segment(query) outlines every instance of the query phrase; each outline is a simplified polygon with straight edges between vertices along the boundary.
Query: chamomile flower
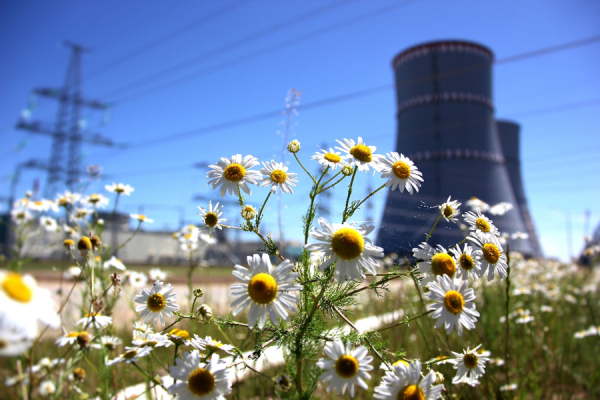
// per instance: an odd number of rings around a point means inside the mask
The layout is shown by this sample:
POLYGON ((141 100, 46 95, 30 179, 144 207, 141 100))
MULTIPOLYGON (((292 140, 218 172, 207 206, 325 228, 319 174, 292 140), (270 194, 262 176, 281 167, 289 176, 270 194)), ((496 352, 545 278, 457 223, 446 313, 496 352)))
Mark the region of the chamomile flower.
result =
POLYGON ((341 168, 348 164, 344 161, 345 155, 343 158, 340 153, 335 151, 334 149, 330 148, 329 151, 322 149, 310 158, 315 160, 324 168, 329 167, 330 170, 335 171, 339 165, 340 169, 341 168))
POLYGON ((105 365, 110 366, 120 363, 124 362, 129 363, 138 362, 140 358, 144 357, 148 355, 152 352, 153 348, 149 346, 144 347, 125 347, 125 353, 121 354, 116 358, 112 360, 107 361, 105 365))
POLYGON ((195 350, 190 353, 186 352, 183 355, 183 359, 179 358, 176 359, 176 365, 169 367, 170 376, 178 381, 167 389, 169 393, 175 396, 175 400, 190 400, 194 399, 203 400, 225 400, 224 396, 230 394, 232 383, 231 370, 227 368, 225 364, 219 362, 219 356, 215 352, 206 363, 202 361, 198 350, 195 350))
POLYGON ((511 203, 507 202, 501 202, 499 203, 494 205, 490 208, 489 212, 493 215, 498 215, 500 216, 505 214, 509 211, 513 209, 513 205, 511 203))
POLYGON ((28 338, 33 338, 37 335, 38 329, 38 323, 55 328, 59 326, 60 320, 54 307, 54 302, 49 291, 38 287, 34 278, 30 275, 22 275, 18 273, 0 270, 0 318, 2 325, 15 330, 28 338))
POLYGON ((382 173, 381 178, 390 178, 385 182, 386 187, 390 187, 393 192, 397 187, 401 193, 405 189, 412 195, 414 191, 418 192, 422 181, 423 181, 422 174, 410 159, 402 154, 396 152, 392 152, 387 154, 387 157, 381 156, 379 160, 382 166, 380 172, 382 173))
POLYGON ((236 353, 232 350, 234 350, 234 346, 226 344, 221 343, 221 342, 214 339, 210 336, 205 337, 204 339, 194 335, 194 337, 191 341, 191 345, 195 347, 200 350, 211 350, 213 351, 220 350, 232 355, 236 353))
POLYGON ((172 287, 169 283, 163 287, 163 282, 156 280, 151 289, 143 289, 142 292, 135 297, 135 302, 143 305, 141 305, 136 307, 136 313, 141 311, 140 318, 147 322, 152 321, 155 326, 158 320, 164 325, 165 323, 164 316, 170 317, 173 316, 173 312, 179 309, 175 302, 177 299, 172 287))
POLYGON ((42 226, 46 231, 51 232, 56 232, 58 229, 58 225, 56 219, 46 216, 41 216, 39 222, 41 227, 42 226))
POLYGON ((182 329, 174 328, 167 335, 171 341, 178 345, 186 345, 186 346, 190 345, 190 336, 188 331, 182 329))
POLYGON ((475 250, 474 252, 472 247, 465 243, 464 248, 461 250, 459 246, 450 249, 449 251, 453 253, 456 264, 459 267, 457 277, 461 277, 464 281, 469 277, 474 280, 479 278, 481 275, 480 271, 481 269, 481 254, 475 250))
POLYGON ((54 384, 51 380, 46 380, 41 382, 38 389, 41 396, 46 397, 52 395, 56 392, 56 388, 54 384))
POLYGON ((462 383, 467 383, 472 386, 474 386, 478 383, 477 379, 485 373, 485 363, 490 360, 485 354, 485 352, 480 353, 476 350, 482 345, 479 345, 473 349, 468 348, 461 353, 451 351, 456 358, 450 360, 454 365, 454 369, 458 370, 456 375, 452 382, 453 384, 462 383))
POLYGON ((128 281, 132 286, 136 288, 140 288, 146 286, 148 279, 146 275, 142 273, 134 271, 126 271, 126 275, 128 279, 128 281))
POLYGON ((491 208, 488 204, 481 200, 476 197, 472 197, 467 201, 465 203, 466 205, 471 208, 471 211, 476 212, 486 212, 491 208))
POLYGON ((220 193, 223 198, 227 192, 239 196, 239 188, 249 195, 251 194, 248 184, 258 185, 262 173, 249 169, 259 164, 258 158, 248 155, 242 158, 242 154, 236 154, 229 159, 222 157, 220 161, 213 165, 208 165, 212 170, 207 172, 206 176, 209 180, 207 185, 212 185, 212 190, 220 186, 220 193))
POLYGON ((463 326, 468 330, 475 328, 475 322, 480 315, 476 310, 474 289, 467 288, 468 282, 456 279, 452 279, 447 276, 443 275, 437 277, 437 282, 432 282, 429 286, 431 292, 424 294, 430 299, 436 302, 428 307, 433 311, 432 318, 437 319, 435 326, 437 328, 444 325, 447 334, 449 334, 456 328, 458 335, 462 336, 463 330, 463 326))
POLYGON ((470 211, 463 214, 462 215, 465 220, 469 225, 469 230, 476 232, 480 232, 484 234, 487 234, 495 236, 499 236, 500 234, 497 228, 490 219, 485 216, 479 211, 476 213, 470 211))
POLYGON ((4 326, 3 322, 3 318, 0 318, 0 325, 3 329, 0 329, 0 357, 8 357, 19 356, 25 353, 31 346, 33 341, 33 337, 28 337, 17 329, 12 327, 4 326))
POLYGON ((113 183, 112 185, 107 185, 106 184, 105 189, 110 192, 116 193, 119 195, 123 195, 130 196, 130 195, 134 190, 135 189, 128 184, 125 184, 121 183, 117 184, 113 183))
POLYGON ((245 205, 243 209, 242 207, 241 214, 242 218, 243 218, 248 221, 249 221, 255 218, 257 209, 251 205, 245 205))
POLYGON ((156 281, 156 280, 160 280, 161 281, 166 279, 167 277, 167 273, 159 268, 153 268, 148 271, 148 275, 150 279, 156 281))
POLYGON ((101 194, 92 194, 89 196, 84 198, 82 201, 87 204, 94 207, 99 208, 105 208, 107 207, 109 203, 109 198, 101 194))
POLYGON ((201 215, 205 225, 202 229, 207 229, 211 235, 215 233, 215 229, 222 230, 221 224, 227 220, 219 217, 223 214, 222 210, 224 206, 222 204, 220 207, 218 201, 213 210, 212 201, 209 201, 209 206, 208 211, 201 207, 197 207, 201 212, 197 215, 201 215))
POLYGON ((63 193, 64 194, 59 194, 56 199, 55 203, 63 207, 73 206, 74 204, 78 202, 81 197, 81 195, 76 193, 72 193, 68 190, 63 193))
POLYGON ((139 347, 149 346, 150 347, 170 347, 173 343, 166 334, 156 333, 145 333, 133 339, 132 344, 139 347))
POLYGON ((380 171, 381 167, 378 155, 372 154, 376 151, 376 146, 367 146, 361 137, 359 137, 357 143, 352 139, 343 139, 343 141, 337 140, 341 147, 336 147, 336 149, 341 151, 347 155, 343 156, 348 158, 348 165, 351 167, 357 166, 359 171, 369 172, 371 167, 376 171, 380 171))
POLYGON ((153 327, 149 325, 142 321, 136 321, 133 325, 134 334, 136 330, 137 331, 144 333, 150 333, 154 332, 153 327))
POLYGON ((480 276, 484 275, 487 270, 488 275, 487 278, 489 282, 494 279, 495 272, 497 269, 500 282, 507 276, 507 259, 499 242, 494 236, 483 234, 479 232, 475 232, 467 237, 481 248, 476 251, 482 258, 482 266, 480 276))
POLYGON ((290 273, 295 264, 287 260, 274 269, 267 254, 247 256, 247 260, 250 270, 240 265, 236 265, 232 275, 244 282, 232 285, 230 296, 240 296, 231 303, 234 316, 250 304, 250 309, 247 322, 252 330, 258 321, 258 328, 262 329, 266 323, 267 312, 273 324, 279 324, 279 317, 287 321, 289 317, 287 310, 295 313, 294 305, 298 303, 298 298, 288 292, 302 290, 302 286, 292 283, 299 273, 290 273))
POLYGON ((449 254, 443 246, 439 245, 435 248, 434 248, 423 242, 419 246, 419 248, 413 249, 413 254, 422 261, 418 263, 419 271, 424 274, 424 278, 421 280, 420 284, 424 286, 435 280, 439 276, 445 275, 451 278, 455 277, 457 273, 457 268, 455 259, 449 254))
POLYGON ((371 240, 364 236, 368 235, 375 227, 363 225, 357 226, 354 223, 330 224, 323 218, 319 218, 318 222, 323 229, 314 228, 310 233, 311 237, 321 242, 307 245, 305 248, 310 251, 322 251, 324 257, 330 257, 319 267, 322 271, 335 262, 336 263, 334 277, 337 282, 357 279, 365 277, 363 269, 374 275, 376 274, 375 267, 380 264, 372 257, 383 257, 383 249, 372 244, 371 240))
POLYGON ((105 328, 113 322, 112 317, 104 316, 98 313, 87 313, 84 317, 77 321, 77 324, 81 326, 82 328, 93 327, 98 330, 105 328))
POLYGON ((101 345, 105 347, 108 351, 111 351, 117 348, 122 342, 120 338, 115 336, 101 336, 100 341, 101 345))
POLYGON ((451 196, 449 196, 447 202, 446 202, 439 206, 441 216, 449 222, 457 223, 458 221, 457 217, 460 215, 460 211, 459 206, 460 208, 461 203, 456 200, 451 201, 451 196))
POLYGON ((126 270, 126 268, 122 261, 114 256, 112 256, 109 260, 103 263, 103 267, 104 269, 108 269, 109 267, 113 267, 120 270, 126 270))
POLYGON ((296 186, 297 181, 297 173, 292 173, 288 172, 288 168, 282 163, 278 163, 273 160, 270 162, 263 162, 263 167, 260 172, 263 176, 261 186, 271 186, 270 190, 272 194, 276 193, 278 186, 282 193, 289 193, 293 194, 293 190, 291 186, 296 186))
POLYGON ((343 396, 348 388, 352 398, 355 394, 355 384, 365 389, 368 389, 365 379, 371 378, 367 372, 373 369, 372 363, 373 357, 368 355, 368 349, 364 346, 360 346, 352 350, 349 341, 345 347, 341 339, 335 338, 332 344, 326 346, 324 352, 330 358, 320 358, 316 365, 327 371, 319 376, 319 379, 328 384, 327 392, 333 391, 337 394, 339 390, 343 396))
POLYGON ((89 333, 86 331, 72 331, 70 332, 64 331, 64 335, 56 339, 55 343, 58 347, 62 347, 66 345, 70 345, 75 343, 81 340, 83 342, 87 336, 89 342, 89 333))
POLYGON ((149 218, 146 216, 142 214, 130 214, 130 217, 137 220, 141 223, 144 222, 149 223, 153 223, 154 221, 154 220, 149 218))
POLYGON ((408 365, 402 364, 394 365, 393 370, 387 371, 380 385, 375 388, 374 398, 378 400, 394 400, 398 399, 405 400, 435 400, 441 398, 441 393, 444 386, 443 384, 434 385, 436 378, 435 372, 431 371, 421 379, 421 361, 415 360, 408 365))

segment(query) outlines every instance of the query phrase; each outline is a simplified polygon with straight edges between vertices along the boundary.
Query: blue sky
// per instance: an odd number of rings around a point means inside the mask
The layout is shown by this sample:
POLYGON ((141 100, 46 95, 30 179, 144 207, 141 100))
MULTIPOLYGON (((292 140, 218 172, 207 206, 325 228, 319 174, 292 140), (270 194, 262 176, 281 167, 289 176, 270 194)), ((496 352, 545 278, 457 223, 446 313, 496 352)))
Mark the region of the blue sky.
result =
MULTIPOLYGON (((473 40, 491 48, 498 59, 600 35, 600 4, 595 1, 382 1, 202 1, 37 1, 3 2, 0 6, 0 115, 0 197, 7 197, 16 164, 33 158, 48 159, 51 139, 13 129, 33 87, 63 85, 70 51, 59 44, 66 39, 90 47, 83 59, 83 93, 87 97, 114 103, 108 125, 102 125, 102 114, 85 112, 88 128, 130 147, 120 150, 83 146, 84 165, 101 164, 107 177, 89 190, 102 191, 105 184, 113 182, 130 183, 136 191, 119 204, 124 212, 142 212, 156 220, 151 229, 177 229, 181 214, 187 222, 199 223, 197 206, 208 202, 192 200, 196 194, 221 198, 206 186, 205 171, 192 167, 196 162, 213 162, 236 153, 256 155, 263 162, 280 155, 283 139, 278 135, 283 117, 276 115, 219 129, 204 129, 283 109, 285 95, 292 86, 303 93, 292 136, 302 141, 301 158, 313 172, 317 166, 308 161, 321 144, 334 145, 336 139, 362 137, 383 153, 394 150, 396 126, 391 58, 405 48, 426 41, 446 39, 473 40), (388 86, 371 94, 311 107, 315 103, 353 92, 388 86), (186 132, 180 139, 167 139, 143 146, 144 142, 186 132)), ((582 247, 585 210, 590 210, 592 229, 600 219, 598 175, 600 87, 597 72, 600 49, 599 41, 588 45, 494 66, 493 85, 496 117, 515 120, 522 125, 522 161, 527 197, 546 255, 567 258, 567 218, 571 219, 574 251, 582 247)), ((308 180, 300 173, 300 185, 293 196, 283 196, 287 237, 299 237, 299 215, 307 206, 308 180)), ((58 108, 52 100, 39 98, 32 118, 53 122, 58 108)), ((24 171, 17 187, 18 195, 32 188, 35 178, 45 184, 44 171, 24 171)), ((383 182, 380 178, 361 175, 355 193, 365 192, 370 179, 375 188, 383 182)), ((275 206, 273 202, 265 221, 267 231, 276 232, 275 206)), ((257 206, 268 191, 258 187, 248 201, 257 206)), ((375 197, 373 215, 379 218, 385 195, 375 197)), ((333 198, 334 213, 339 213, 344 196, 340 191, 333 198)), ((228 209, 224 216, 235 223, 237 210, 228 209)), ((293 162, 290 171, 302 172, 293 162)))

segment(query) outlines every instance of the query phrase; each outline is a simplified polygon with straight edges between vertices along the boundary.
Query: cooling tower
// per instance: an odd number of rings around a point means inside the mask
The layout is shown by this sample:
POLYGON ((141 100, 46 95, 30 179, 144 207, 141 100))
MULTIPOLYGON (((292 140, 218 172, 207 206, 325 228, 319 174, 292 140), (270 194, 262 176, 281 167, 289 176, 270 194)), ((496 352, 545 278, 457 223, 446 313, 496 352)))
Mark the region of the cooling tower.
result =
MULTIPOLYGON (((399 54, 392 63, 395 72, 397 103, 397 136, 396 151, 409 157, 423 174, 424 181, 419 192, 411 196, 407 192, 389 191, 376 243, 388 253, 411 254, 411 250, 423 241, 439 214, 436 206, 446 201, 449 195, 462 203, 461 212, 469 211, 463 203, 474 196, 491 204, 502 202, 516 203, 495 125, 491 83, 493 54, 489 49, 478 44, 461 41, 440 41, 415 46, 399 54)), ((429 243, 452 247, 465 236, 456 225, 442 219, 429 243)), ((521 216, 512 209, 496 222, 501 232, 526 232, 521 216)))
MULTIPOLYGON (((541 250, 533 221, 529 212, 523 184, 520 160, 520 125, 509 121, 496 121, 497 132, 500 140, 506 165, 516 201, 515 207, 523 220, 526 229, 525 233, 529 234, 529 239, 527 239, 530 243, 526 246, 524 242, 521 246, 526 247, 531 247, 533 254, 527 254, 536 257, 541 256, 541 250)), ((516 243, 514 248, 518 248, 520 244, 516 243)))

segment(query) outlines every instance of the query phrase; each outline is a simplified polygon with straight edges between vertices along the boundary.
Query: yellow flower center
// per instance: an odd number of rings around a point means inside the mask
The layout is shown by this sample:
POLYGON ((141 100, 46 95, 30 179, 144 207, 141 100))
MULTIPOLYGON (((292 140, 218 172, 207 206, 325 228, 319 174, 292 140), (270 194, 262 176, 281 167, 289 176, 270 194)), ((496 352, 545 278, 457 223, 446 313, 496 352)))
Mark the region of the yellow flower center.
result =
POLYGON ((473 258, 470 255, 466 254, 462 254, 460 257, 459 261, 462 268, 468 271, 472 269, 475 266, 473 258))
POLYGON ((245 168, 241 165, 236 163, 233 163, 226 167, 224 171, 224 177, 228 180, 233 182, 237 182, 243 179, 246 173, 246 172, 245 168))
POLYGON ((86 375, 86 373, 84 369, 82 368, 75 368, 73 371, 73 375, 75 379, 80 380, 81 380, 85 379, 86 375))
POLYGON ((33 292, 31 288, 24 282, 21 275, 16 273, 8 273, 6 276, 2 285, 4 292, 11 298, 16 301, 24 303, 28 303, 32 300, 33 292))
POLYGON ((92 246, 91 240, 86 236, 83 236, 79 241, 77 246, 78 250, 91 250, 92 246))
POLYGON ((360 144, 358 144, 351 149, 349 153, 356 159, 357 159, 364 162, 371 162, 372 160, 372 154, 370 148, 364 145, 360 144))
POLYGON ((204 222, 207 226, 212 227, 214 227, 218 222, 218 216, 213 212, 208 212, 204 217, 204 222))
POLYGON ((463 310, 465 304, 463 295, 457 291, 451 290, 446 293, 444 300, 444 305, 448 311, 455 315, 459 313, 463 310))
POLYGON ((346 354, 338 358, 335 363, 335 370, 338 375, 343 378, 347 379, 351 378, 356 375, 359 369, 359 365, 358 361, 355 357, 346 354))
POLYGON ((91 195, 90 196, 89 200, 92 204, 93 203, 99 202, 100 199, 98 195, 97 194, 93 194, 91 195))
POLYGON ((481 217, 476 220, 476 224, 477 228, 486 233, 490 232, 490 226, 488 222, 483 218, 482 219, 481 217))
POLYGON ((115 192, 118 193, 123 193, 125 192, 125 188, 122 186, 118 186, 115 188, 115 192))
POLYGON ((169 334, 169 335, 178 337, 186 340, 190 340, 189 332, 185 330, 177 329, 179 328, 174 328, 169 334))
POLYGON ((352 228, 341 228, 332 236, 331 244, 333 252, 340 258, 347 260, 355 259, 361 255, 365 246, 363 237, 359 232, 352 228))
POLYGON ((128 351, 122 355, 122 358, 126 359, 130 359, 134 358, 137 354, 137 350, 132 350, 128 351))
POLYGON ((79 335, 79 332, 71 332, 66 335, 67 338, 76 337, 79 335))
POLYGON ((164 297, 164 296, 159 293, 154 293, 148 297, 147 303, 147 307, 153 312, 158 312, 164 309, 166 305, 166 301, 164 297))
POLYGON ((402 161, 396 161, 392 167, 392 171, 397 178, 402 179, 408 179, 410 175, 411 169, 410 171, 410 166, 406 163, 402 161))
POLYGON ((339 155, 330 152, 324 155, 324 159, 330 162, 337 163, 338 163, 341 161, 341 157, 339 155))
POLYGON ((287 179, 287 174, 283 170, 277 169, 271 173, 270 177, 273 182, 278 183, 284 183, 287 179))
POLYGON ((248 284, 248 293, 250 297, 255 303, 263 305, 269 304, 277 297, 278 289, 277 283, 273 277, 267 273, 260 273, 253 276, 248 284))
POLYGON ((408 385, 402 388, 398 393, 396 400, 425 400, 425 396, 422 390, 417 384, 411 384, 413 385, 408 385))
POLYGON ((497 246, 491 243, 485 243, 482 248, 483 256, 486 261, 491 264, 495 264, 497 263, 499 259, 501 254, 500 251, 497 246))
POLYGON ((472 369, 476 367, 478 363, 478 357, 476 354, 472 353, 468 353, 464 355, 463 360, 464 364, 468 369, 472 369))
POLYGON ((451 256, 445 253, 438 253, 433 256, 431 262, 431 268, 434 275, 448 275, 449 277, 453 277, 456 271, 455 261, 451 256))
POLYGON ((203 396, 208 394, 212 392, 215 386, 215 379, 213 375, 210 371, 203 368, 198 368, 191 373, 188 377, 188 388, 190 392, 197 396, 203 396))
POLYGON ((449 218, 453 216, 454 214, 454 210, 450 205, 446 205, 443 211, 444 216, 447 218, 449 218))
POLYGON ((408 361, 407 363, 405 360, 399 359, 401 360, 399 360, 392 364, 392 366, 400 365, 404 365, 408 367, 409 367, 408 361))

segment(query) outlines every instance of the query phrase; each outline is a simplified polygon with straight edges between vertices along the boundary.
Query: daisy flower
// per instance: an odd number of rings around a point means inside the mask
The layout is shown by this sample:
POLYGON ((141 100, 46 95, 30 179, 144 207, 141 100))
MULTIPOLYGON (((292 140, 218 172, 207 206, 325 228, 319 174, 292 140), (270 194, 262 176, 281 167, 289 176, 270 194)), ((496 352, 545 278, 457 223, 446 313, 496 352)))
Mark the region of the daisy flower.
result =
POLYGON ((101 336, 100 341, 101 345, 105 347, 108 351, 112 351, 113 350, 122 343, 121 339, 119 337, 113 336, 101 336))
POLYGON ((500 216, 505 214, 509 211, 513 209, 513 205, 511 203, 507 202, 501 202, 499 203, 494 205, 490 208, 489 212, 493 215, 498 215, 500 216))
POLYGON ((136 330, 137 331, 144 333, 150 333, 154 332, 153 329, 153 327, 147 324, 142 321, 136 321, 133 325, 134 334, 136 330))
POLYGON ((434 310, 432 317, 437 320, 435 326, 436 329, 443 324, 447 334, 451 334, 455 327, 459 336, 462 336, 463 330, 463 326, 469 330, 475 327, 475 322, 480 315, 476 310, 474 289, 467 288, 468 282, 450 278, 444 275, 437 277, 437 282, 432 282, 429 286, 431 292, 424 294, 436 303, 430 305, 430 310, 434 310))
POLYGON ((335 171, 338 166, 341 168, 347 164, 343 156, 342 158, 341 153, 335 151, 334 149, 330 148, 329 151, 322 149, 310 158, 315 160, 324 168, 329 167, 331 171, 335 171))
POLYGON ((243 209, 241 211, 241 217, 248 221, 254 219, 256 215, 256 208, 250 205, 245 205, 243 209))
POLYGON ((122 261, 117 258, 113 255, 109 260, 103 263, 103 267, 104 269, 108 269, 109 267, 113 267, 120 270, 125 270, 126 268, 122 262, 122 261))
POLYGON ((301 148, 300 143, 298 140, 295 139, 288 143, 287 148, 291 153, 297 153, 300 149, 301 148))
POLYGON ((287 321, 289 317, 287 310, 291 312, 295 312, 294 304, 298 304, 298 298, 287 292, 302 290, 302 286, 292 283, 299 273, 289 273, 295 265, 287 259, 274 269, 267 254, 247 256, 247 260, 250 270, 240 265, 235 265, 235 270, 232 274, 244 283, 232 284, 230 296, 240 296, 229 305, 234 308, 233 315, 237 315, 241 310, 250 305, 248 320, 250 329, 254 328, 258 320, 258 328, 262 329, 265 325, 267 313, 273 324, 279 324, 279 317, 287 321))
POLYGON ((360 346, 351 351, 350 341, 345 346, 341 340, 336 338, 333 342, 325 347, 324 352, 329 358, 320 358, 317 363, 316 366, 327 371, 318 377, 325 383, 330 382, 327 388, 327 392, 334 391, 337 396, 338 390, 341 390, 341 395, 345 394, 347 388, 349 388, 350 395, 354 398, 355 392, 355 384, 365 389, 368 389, 365 379, 371 378, 367 372, 373 369, 372 363, 373 357, 368 355, 368 349, 364 346, 360 346))
POLYGON ((49 291, 45 289, 37 287, 35 279, 30 275, 24 275, 4 270, 0 270, 0 314, 2 325, 15 330, 28 338, 34 338, 38 333, 38 321, 43 325, 48 325, 53 328, 59 327, 60 320, 54 307, 54 302, 49 291))
POLYGON ((263 174, 261 186, 271 186, 270 190, 272 194, 276 193, 278 186, 283 193, 289 193, 293 194, 293 190, 290 186, 296 186, 297 181, 297 173, 288 173, 288 168, 282 163, 278 163, 273 160, 269 163, 267 162, 263 162, 263 167, 259 173, 263 174))
POLYGON ((109 198, 101 194, 91 194, 90 196, 86 197, 82 200, 83 202, 95 207, 100 208, 105 208, 107 207, 109 203, 109 198))
POLYGON ((152 321, 155 326, 158 320, 164 325, 164 316, 170 317, 173 316, 173 312, 178 310, 178 306, 174 303, 177 299, 175 293, 170 293, 174 290, 170 284, 166 284, 163 289, 163 282, 156 280, 151 289, 143 289, 142 292, 135 297, 134 301, 142 305, 136 307, 136 312, 141 312, 140 318, 147 322, 152 321))
POLYGON ((163 334, 159 333, 145 333, 140 336, 136 337, 132 342, 133 345, 140 347, 148 346, 151 347, 169 347, 174 343, 169 339, 168 335, 163 334))
POLYGON ((42 216, 39 221, 40 225, 40 226, 44 227, 45 230, 49 232, 56 232, 58 229, 58 225, 56 219, 46 216, 42 216))
POLYGON ((259 165, 258 158, 248 155, 242 158, 241 154, 236 154, 229 159, 222 157, 220 161, 213 165, 208 165, 212 170, 207 172, 206 176, 209 180, 207 185, 212 185, 212 190, 220 186, 220 193, 223 198, 227 192, 239 196, 239 188, 249 195, 251 194, 248 184, 258 185, 258 183, 261 178, 261 172, 250 170, 254 166, 259 165))
POLYGON ((15 224, 20 225, 28 222, 32 220, 33 216, 29 210, 25 209, 20 209, 16 208, 18 209, 13 209, 11 212, 11 219, 15 224))
POLYGON ((158 280, 165 280, 167 276, 167 273, 158 268, 153 268, 148 271, 148 275, 151 279, 155 281, 158 280))
POLYGON ((169 367, 170 376, 178 381, 167 389, 168 393, 174 395, 176 400, 189 400, 193 399, 204 400, 225 400, 224 396, 231 393, 231 370, 227 368, 225 364, 220 363, 218 354, 214 353, 206 363, 202 362, 198 349, 190 353, 186 352, 183 355, 183 359, 179 358, 176 359, 176 365, 169 367))
POLYGON ((62 347, 66 345, 70 345, 75 343, 81 340, 83 343, 87 339, 89 342, 89 333, 85 331, 77 332, 79 331, 74 331, 70 332, 64 331, 64 335, 56 339, 55 343, 58 347, 62 347))
POLYGON ((379 160, 382 166, 380 172, 382 173, 381 178, 390 178, 385 182, 386 187, 390 187, 393 192, 397 187, 401 193, 405 189, 412 195, 414 191, 418 192, 422 181, 423 181, 422 174, 410 159, 402 154, 396 152, 392 152, 387 154, 387 157, 380 156, 379 160))
POLYGON ((2 317, 0 320, 0 326, 3 326, 0 330, 0 357, 10 357, 19 356, 23 354, 31 347, 33 339, 27 337, 17 329, 4 326, 2 317))
POLYGON ((226 344, 220 343, 222 342, 216 340, 209 336, 203 339, 194 334, 194 338, 191 341, 191 345, 195 347, 200 350, 205 350, 207 349, 212 351, 221 350, 229 354, 233 355, 235 354, 234 350, 234 346, 226 344))
POLYGON ((470 211, 463 214, 462 215, 465 220, 469 225, 469 230, 476 232, 480 232, 484 234, 487 234, 495 236, 499 236, 500 234, 497 228, 490 219, 485 216, 479 211, 476 213, 470 211))
POLYGON ((106 185, 105 188, 107 191, 119 194, 120 195, 121 194, 129 196, 134 190, 134 188, 127 184, 123 184, 121 183, 117 184, 113 183, 112 185, 106 185))
POLYGON ((140 273, 135 271, 126 271, 125 273, 127 274, 128 280, 131 285, 136 288, 140 288, 146 286, 148 279, 145 274, 140 273))
POLYGON ((53 382, 49 380, 46 380, 41 382, 38 389, 40 394, 44 397, 46 397, 52 395, 56 392, 56 388, 53 382))
POLYGON ((413 254, 422 261, 418 263, 419 268, 419 272, 425 274, 420 283, 423 287, 436 279, 436 277, 445 275, 451 278, 455 276, 457 272, 456 261, 446 250, 443 246, 439 245, 435 248, 434 248, 424 242, 419 245, 419 248, 413 249, 413 254))
POLYGON ((364 237, 374 229, 374 226, 367 226, 363 224, 357 227, 354 223, 330 224, 323 218, 319 218, 318 222, 323 229, 314 228, 309 234, 321 243, 308 244, 305 248, 310 251, 322 251, 324 257, 329 257, 329 259, 321 264, 320 270, 324 270, 335 262, 335 280, 338 282, 345 280, 352 280, 365 277, 363 272, 363 268, 373 275, 377 274, 375 268, 379 263, 372 257, 383 257, 383 249, 372 244, 371 240, 364 237))
POLYGON ((488 204, 481 200, 476 197, 472 197, 467 201, 465 203, 466 205, 471 208, 471 211, 476 212, 486 212, 491 208, 488 204))
POLYGON ((343 141, 337 140, 341 147, 337 147, 335 148, 347 154, 343 157, 349 159, 348 165, 351 167, 357 166, 359 171, 369 172, 372 166, 376 171, 380 171, 381 166, 379 160, 379 156, 372 153, 376 150, 376 146, 367 146, 359 136, 357 143, 352 139, 343 139, 343 141))
POLYGON ((76 193, 72 193, 68 190, 63 193, 64 194, 59 194, 56 199, 55 203, 63 207, 71 206, 78 202, 81 197, 81 195, 76 193))
POLYGON ((220 207, 218 201, 213 210, 212 201, 209 201, 209 207, 208 211, 201 207, 197 208, 202 212, 197 214, 202 216, 205 225, 202 229, 207 229, 211 234, 215 233, 215 229, 222 230, 221 224, 227 220, 225 219, 218 218, 223 214, 222 210, 224 206, 222 204, 220 207))
POLYGON ((154 220, 149 218, 146 216, 142 214, 130 214, 130 217, 137 220, 141 223, 144 222, 149 223, 153 223, 154 221, 154 220))
POLYGON ((481 248, 476 251, 482 258, 482 266, 480 276, 484 275, 487 270, 488 274, 488 281, 494 280, 494 271, 497 270, 500 281, 507 276, 507 259, 499 242, 494 236, 483 234, 479 232, 475 232, 467 237, 481 248))
POLYGON ((190 345, 190 336, 188 331, 176 328, 173 328, 168 334, 169 339, 175 343, 175 344, 182 345, 190 345))
POLYGON ((112 360, 107 361, 105 365, 110 366, 120 363, 124 362, 129 363, 138 362, 140 358, 144 357, 148 355, 152 352, 153 348, 149 346, 144 347, 125 347, 126 352, 120 355, 116 358, 112 360))
POLYGON ((461 250, 459 246, 450 249, 449 251, 454 255, 454 259, 459 268, 457 276, 458 276, 465 280, 469 277, 474 280, 479 278, 481 275, 480 271, 481 269, 481 254, 476 251, 474 252, 472 247, 465 243, 464 248, 461 250))
POLYGON ((415 360, 408 365, 402 364, 394 365, 393 370, 387 371, 380 385, 375 388, 374 398, 378 400, 394 400, 399 399, 414 400, 435 400, 441 398, 441 394, 444 384, 434 385, 436 378, 435 372, 431 371, 421 380, 421 361, 415 360))
POLYGON ((451 202, 451 196, 449 196, 447 202, 446 202, 439 206, 440 213, 442 217, 446 219, 448 222, 452 222, 457 223, 458 221, 457 216, 460 215, 460 211, 459 206, 460 208, 461 203, 455 200, 451 202))
POLYGON ((477 379, 485 373, 485 363, 490 360, 485 354, 485 352, 480 353, 476 350, 482 345, 479 345, 472 350, 468 348, 461 353, 453 352, 452 353, 456 358, 450 360, 454 365, 454 369, 458 370, 456 375, 452 382, 454 384, 461 382, 467 383, 472 386, 474 386, 478 383, 477 379))
POLYGON ((113 321, 111 317, 101 315, 98 313, 86 313, 85 317, 77 321, 77 324, 84 328, 89 327, 93 327, 99 330, 104 328, 113 323, 113 321))

